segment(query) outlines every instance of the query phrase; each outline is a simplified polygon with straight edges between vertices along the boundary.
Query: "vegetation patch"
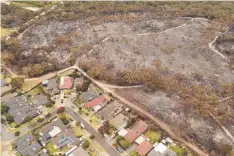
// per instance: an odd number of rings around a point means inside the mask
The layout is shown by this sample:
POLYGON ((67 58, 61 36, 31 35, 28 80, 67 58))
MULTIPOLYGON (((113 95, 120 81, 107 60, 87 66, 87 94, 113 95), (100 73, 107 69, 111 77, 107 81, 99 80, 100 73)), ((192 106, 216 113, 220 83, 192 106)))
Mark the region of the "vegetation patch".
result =
POLYGON ((121 136, 117 136, 116 141, 125 151, 131 144, 121 136))
POLYGON ((183 148, 178 145, 172 146, 172 145, 168 147, 175 152, 177 152, 175 153, 179 156, 184 156, 182 155, 186 152, 185 148, 183 148))
POLYGON ((149 130, 145 133, 145 137, 146 135, 150 140, 152 143, 159 142, 161 140, 161 136, 162 136, 160 132, 158 131, 153 130, 149 130))
POLYGON ((59 149, 60 148, 54 148, 54 146, 52 142, 48 142, 46 145, 46 149, 48 150, 50 154, 53 154, 57 152, 61 152, 64 153, 70 149, 66 146, 63 147, 59 149))
POLYGON ((5 37, 6 36, 12 32, 14 31, 14 29, 2 28, 1 26, 1 38, 5 37))

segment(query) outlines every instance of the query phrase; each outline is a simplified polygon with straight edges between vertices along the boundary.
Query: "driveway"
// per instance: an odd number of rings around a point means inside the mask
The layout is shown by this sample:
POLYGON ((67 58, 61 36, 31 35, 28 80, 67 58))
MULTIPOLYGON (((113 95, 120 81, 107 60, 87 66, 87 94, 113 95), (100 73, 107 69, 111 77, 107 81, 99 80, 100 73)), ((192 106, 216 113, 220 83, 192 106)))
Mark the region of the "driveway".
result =
POLYGON ((120 156, 120 155, 117 151, 117 150, 113 149, 115 148, 111 146, 104 137, 91 126, 79 115, 74 113, 73 109, 69 107, 65 106, 65 112, 67 113, 73 118, 77 121, 78 121, 84 124, 85 125, 85 129, 91 134, 95 136, 95 140, 99 143, 110 156, 120 156))

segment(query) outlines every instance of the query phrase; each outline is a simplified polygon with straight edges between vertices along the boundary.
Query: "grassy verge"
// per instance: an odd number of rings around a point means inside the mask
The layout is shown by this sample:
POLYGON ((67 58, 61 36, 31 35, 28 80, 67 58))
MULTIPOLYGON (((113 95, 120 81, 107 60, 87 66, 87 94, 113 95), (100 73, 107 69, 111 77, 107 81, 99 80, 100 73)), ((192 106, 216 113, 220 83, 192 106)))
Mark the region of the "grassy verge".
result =
POLYGON ((89 137, 90 134, 84 129, 80 126, 76 126, 72 127, 72 130, 74 134, 78 137, 84 136, 82 137, 86 138, 89 137))
POLYGON ((158 131, 152 130, 150 130, 146 132, 145 135, 146 136, 149 138, 152 143, 159 142, 161 140, 161 136, 162 136, 160 132, 158 131))
POLYGON ((94 140, 89 140, 90 144, 89 148, 86 149, 87 152, 92 156, 97 156, 101 154, 103 152, 104 152, 103 148, 94 140))
POLYGON ((31 90, 32 91, 27 92, 27 95, 31 95, 34 96, 42 92, 40 87, 37 87, 31 90))
POLYGON ((39 79, 34 79, 36 80, 25 81, 22 85, 21 89, 25 92, 29 91, 40 83, 41 83, 41 80, 39 79))
POLYGON ((66 71, 61 73, 61 74, 58 75, 60 76, 67 76, 72 74, 75 70, 76 69, 70 69, 66 71))

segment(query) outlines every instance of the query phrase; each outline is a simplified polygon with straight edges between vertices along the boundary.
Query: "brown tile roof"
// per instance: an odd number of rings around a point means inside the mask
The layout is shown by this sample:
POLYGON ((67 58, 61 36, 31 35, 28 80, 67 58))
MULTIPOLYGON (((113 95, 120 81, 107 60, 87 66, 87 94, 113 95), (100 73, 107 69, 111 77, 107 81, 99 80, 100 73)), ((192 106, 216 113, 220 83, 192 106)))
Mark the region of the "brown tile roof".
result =
POLYGON ((100 96, 95 99, 85 104, 85 107, 88 108, 92 108, 99 104, 103 103, 105 99, 105 97, 104 96, 100 96))
POLYGON ((148 126, 149 125, 145 122, 141 120, 140 120, 136 122, 130 130, 128 130, 128 132, 124 137, 125 139, 131 143, 136 140, 139 136, 147 130, 148 126))
POLYGON ((137 145, 136 151, 137 151, 139 155, 145 155, 150 152, 150 151, 153 147, 153 146, 150 142, 146 141, 142 142, 138 147, 137 145))

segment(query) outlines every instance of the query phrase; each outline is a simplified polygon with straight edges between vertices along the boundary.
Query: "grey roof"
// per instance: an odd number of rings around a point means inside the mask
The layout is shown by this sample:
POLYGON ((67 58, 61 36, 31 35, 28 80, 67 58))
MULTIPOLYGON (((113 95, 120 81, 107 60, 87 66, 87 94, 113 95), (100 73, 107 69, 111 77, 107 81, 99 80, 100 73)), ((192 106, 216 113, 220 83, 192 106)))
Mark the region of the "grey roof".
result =
POLYGON ((60 93, 59 92, 59 91, 56 78, 51 78, 53 79, 49 79, 48 82, 47 86, 49 90, 52 90, 54 94, 60 93))
POLYGON ((116 101, 113 102, 109 104, 97 113, 97 115, 101 116, 99 117, 104 117, 104 119, 108 120, 112 118, 118 114, 123 110, 123 105, 116 101))
POLYGON ((16 139, 15 145, 16 143, 17 148, 16 148, 18 152, 19 152, 24 156, 28 155, 31 156, 35 156, 39 155, 37 154, 40 149, 41 149, 41 145, 37 142, 36 138, 30 133, 26 135, 17 140, 16 139))
POLYGON ((46 96, 42 94, 38 95, 36 95, 34 100, 32 101, 33 105, 37 106, 36 107, 47 104, 49 102, 46 96))
POLYGON ((9 110, 9 114, 11 114, 14 118, 15 122, 19 123, 19 124, 23 123, 25 118, 28 117, 34 117, 38 115, 37 113, 38 109, 37 108, 33 106, 29 106, 26 101, 24 97, 22 96, 18 96, 13 98, 5 102, 6 104, 7 105, 8 105, 10 109, 9 110))
POLYGON ((92 100, 98 96, 99 94, 96 92, 92 90, 87 90, 89 91, 83 92, 80 96, 80 100, 81 98, 82 102, 86 103, 90 101, 91 100, 92 100))
POLYGON ((52 139, 52 143, 56 145, 60 148, 66 145, 71 144, 76 145, 80 142, 78 138, 75 136, 71 130, 72 129, 69 129, 60 133, 56 136, 53 138, 52 139))
POLYGON ((163 153, 162 154, 158 152, 157 153, 154 149, 149 152, 147 156, 177 156, 177 154, 173 151, 171 149, 167 148, 167 150, 163 153))
POLYGON ((52 130, 54 126, 55 126, 59 127, 62 131, 65 130, 66 127, 61 120, 62 119, 57 118, 57 120, 55 120, 51 121, 51 122, 43 127, 42 130, 43 133, 47 133, 52 130))

